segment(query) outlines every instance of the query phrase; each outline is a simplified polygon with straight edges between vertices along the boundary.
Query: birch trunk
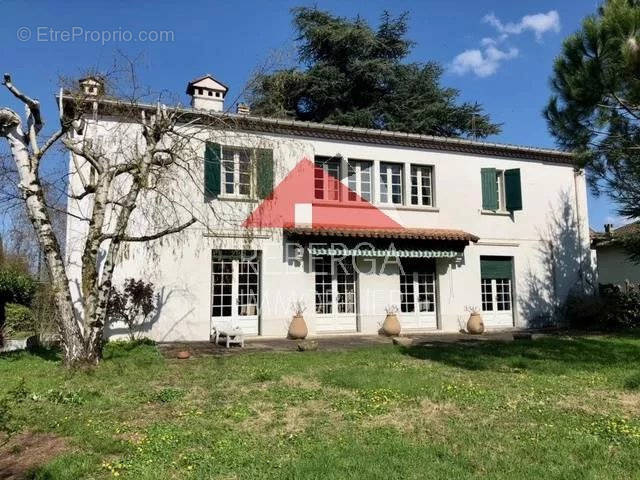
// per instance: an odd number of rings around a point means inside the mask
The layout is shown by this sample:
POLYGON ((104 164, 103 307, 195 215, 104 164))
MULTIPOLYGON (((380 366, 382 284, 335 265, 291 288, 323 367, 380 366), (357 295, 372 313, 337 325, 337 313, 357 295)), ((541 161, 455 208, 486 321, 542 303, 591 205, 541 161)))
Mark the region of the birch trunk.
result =
POLYGON ((35 230, 49 269, 54 295, 54 299, 60 319, 57 323, 60 332, 65 363, 69 365, 86 362, 95 362, 94 356, 87 352, 83 340, 83 332, 72 302, 66 271, 59 244, 48 217, 44 193, 37 172, 37 164, 39 160, 29 155, 27 140, 19 124, 12 126, 5 131, 5 136, 9 143, 12 155, 15 161, 19 177, 19 187, 26 206, 29 218, 35 230))

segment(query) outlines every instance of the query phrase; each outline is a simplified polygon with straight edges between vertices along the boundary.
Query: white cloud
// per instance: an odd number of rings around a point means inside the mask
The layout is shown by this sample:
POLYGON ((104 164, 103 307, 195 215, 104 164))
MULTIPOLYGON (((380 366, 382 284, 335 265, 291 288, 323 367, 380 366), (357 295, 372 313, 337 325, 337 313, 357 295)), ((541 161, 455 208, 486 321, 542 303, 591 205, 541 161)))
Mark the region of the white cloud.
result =
POLYGON ((532 31, 538 41, 541 40, 543 34, 549 31, 560 32, 560 18, 557 11, 553 10, 546 13, 540 13, 523 16, 521 20, 517 23, 511 23, 503 24, 499 18, 494 13, 486 14, 482 21, 493 26, 496 30, 502 34, 520 34, 526 31, 532 31))
POLYGON ((473 49, 467 50, 461 53, 454 58, 451 65, 451 70, 455 73, 462 75, 471 72, 480 77, 486 77, 495 73, 503 61, 506 61, 517 57, 519 53, 518 49, 512 47, 508 50, 504 51, 499 49, 489 42, 483 50, 477 49, 473 49))
POLYGON ((494 37, 483 37, 480 42, 480 48, 468 49, 456 56, 450 65, 450 69, 455 73, 461 75, 471 72, 480 77, 486 77, 494 74, 503 62, 516 58, 519 54, 519 50, 513 46, 507 49, 503 46, 499 48, 511 35, 518 35, 526 31, 533 32, 537 41, 541 40, 544 33, 551 31, 560 32, 560 18, 557 11, 552 10, 546 13, 538 13, 523 16, 519 22, 505 24, 492 12, 484 16, 482 21, 494 27, 499 34, 494 37))

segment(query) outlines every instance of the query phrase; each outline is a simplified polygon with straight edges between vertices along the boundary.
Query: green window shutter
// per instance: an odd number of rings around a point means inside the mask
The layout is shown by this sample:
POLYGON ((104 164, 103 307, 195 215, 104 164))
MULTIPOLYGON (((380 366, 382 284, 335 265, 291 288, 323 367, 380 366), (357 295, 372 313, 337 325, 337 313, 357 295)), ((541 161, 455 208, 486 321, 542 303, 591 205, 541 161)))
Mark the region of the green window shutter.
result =
POLYGON ((513 273, 513 265, 512 258, 510 257, 483 256, 480 260, 481 264, 481 278, 486 279, 512 279, 513 273))
POLYGON ((522 210, 521 174, 520 173, 520 169, 511 169, 505 171, 505 186, 506 208, 510 212, 522 210))
POLYGON ((221 188, 221 148, 220 144, 210 142, 206 142, 204 162, 204 177, 205 199, 211 199, 215 198, 220 194, 221 188))
POLYGON ((498 194, 496 176, 496 168, 481 168, 482 192, 482 208, 485 210, 489 210, 496 211, 498 208, 498 194))
POLYGON ((256 149, 256 158, 257 164, 256 169, 257 179, 256 183, 257 189, 257 196, 262 199, 268 197, 272 192, 274 184, 274 168, 273 149, 256 149))

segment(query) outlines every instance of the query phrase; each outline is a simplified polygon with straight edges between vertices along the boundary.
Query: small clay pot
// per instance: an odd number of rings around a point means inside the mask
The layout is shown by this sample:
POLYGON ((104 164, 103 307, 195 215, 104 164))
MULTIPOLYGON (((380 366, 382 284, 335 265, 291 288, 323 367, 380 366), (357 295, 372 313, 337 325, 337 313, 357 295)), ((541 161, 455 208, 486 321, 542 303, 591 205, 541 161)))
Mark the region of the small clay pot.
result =
POLYGON ((181 351, 177 353, 176 357, 179 359, 189 359, 191 355, 192 354, 188 351, 181 351))
POLYGON ((389 336, 398 336, 401 330, 401 326, 397 314, 387 314, 382 326, 381 331, 384 335, 389 336))
POLYGON ((308 334, 308 329, 305 321, 303 315, 295 315, 292 320, 289 326, 288 333, 288 337, 291 339, 304 339, 308 334))
POLYGON ((483 321, 481 315, 478 313, 471 313, 467 323, 467 332, 471 334, 482 334, 485 329, 483 321))

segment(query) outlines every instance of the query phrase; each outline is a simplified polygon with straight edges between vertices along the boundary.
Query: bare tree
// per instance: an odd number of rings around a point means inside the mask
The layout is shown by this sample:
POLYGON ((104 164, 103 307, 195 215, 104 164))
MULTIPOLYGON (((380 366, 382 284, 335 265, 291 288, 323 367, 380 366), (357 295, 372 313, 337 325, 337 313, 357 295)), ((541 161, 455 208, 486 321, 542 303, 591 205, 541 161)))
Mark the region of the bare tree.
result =
POLYGON ((197 215, 185 199, 187 195, 179 195, 174 192, 176 171, 183 177, 193 178, 194 166, 192 160, 197 156, 194 141, 200 129, 185 129, 185 121, 180 119, 180 109, 169 109, 158 103, 153 112, 139 106, 132 98, 130 102, 117 102, 118 114, 122 120, 114 123, 113 128, 128 130, 103 132, 110 142, 101 143, 99 131, 86 136, 93 108, 94 115, 97 102, 86 92, 76 92, 70 107, 61 108, 59 129, 45 138, 41 138, 43 123, 39 102, 22 93, 13 83, 10 75, 5 74, 3 83, 7 90, 26 106, 26 123, 14 110, 0 107, 0 136, 8 141, 20 193, 50 274, 55 302, 58 312, 56 323, 61 336, 65 363, 71 365, 82 363, 95 364, 100 360, 107 309, 114 271, 124 244, 131 242, 151 241, 179 232, 196 223, 197 215), (74 309, 67 268, 59 239, 52 224, 52 211, 46 197, 41 168, 43 159, 55 144, 62 144, 70 153, 80 182, 70 186, 68 193, 71 199, 85 206, 81 219, 86 224, 81 259, 80 307, 74 309))

